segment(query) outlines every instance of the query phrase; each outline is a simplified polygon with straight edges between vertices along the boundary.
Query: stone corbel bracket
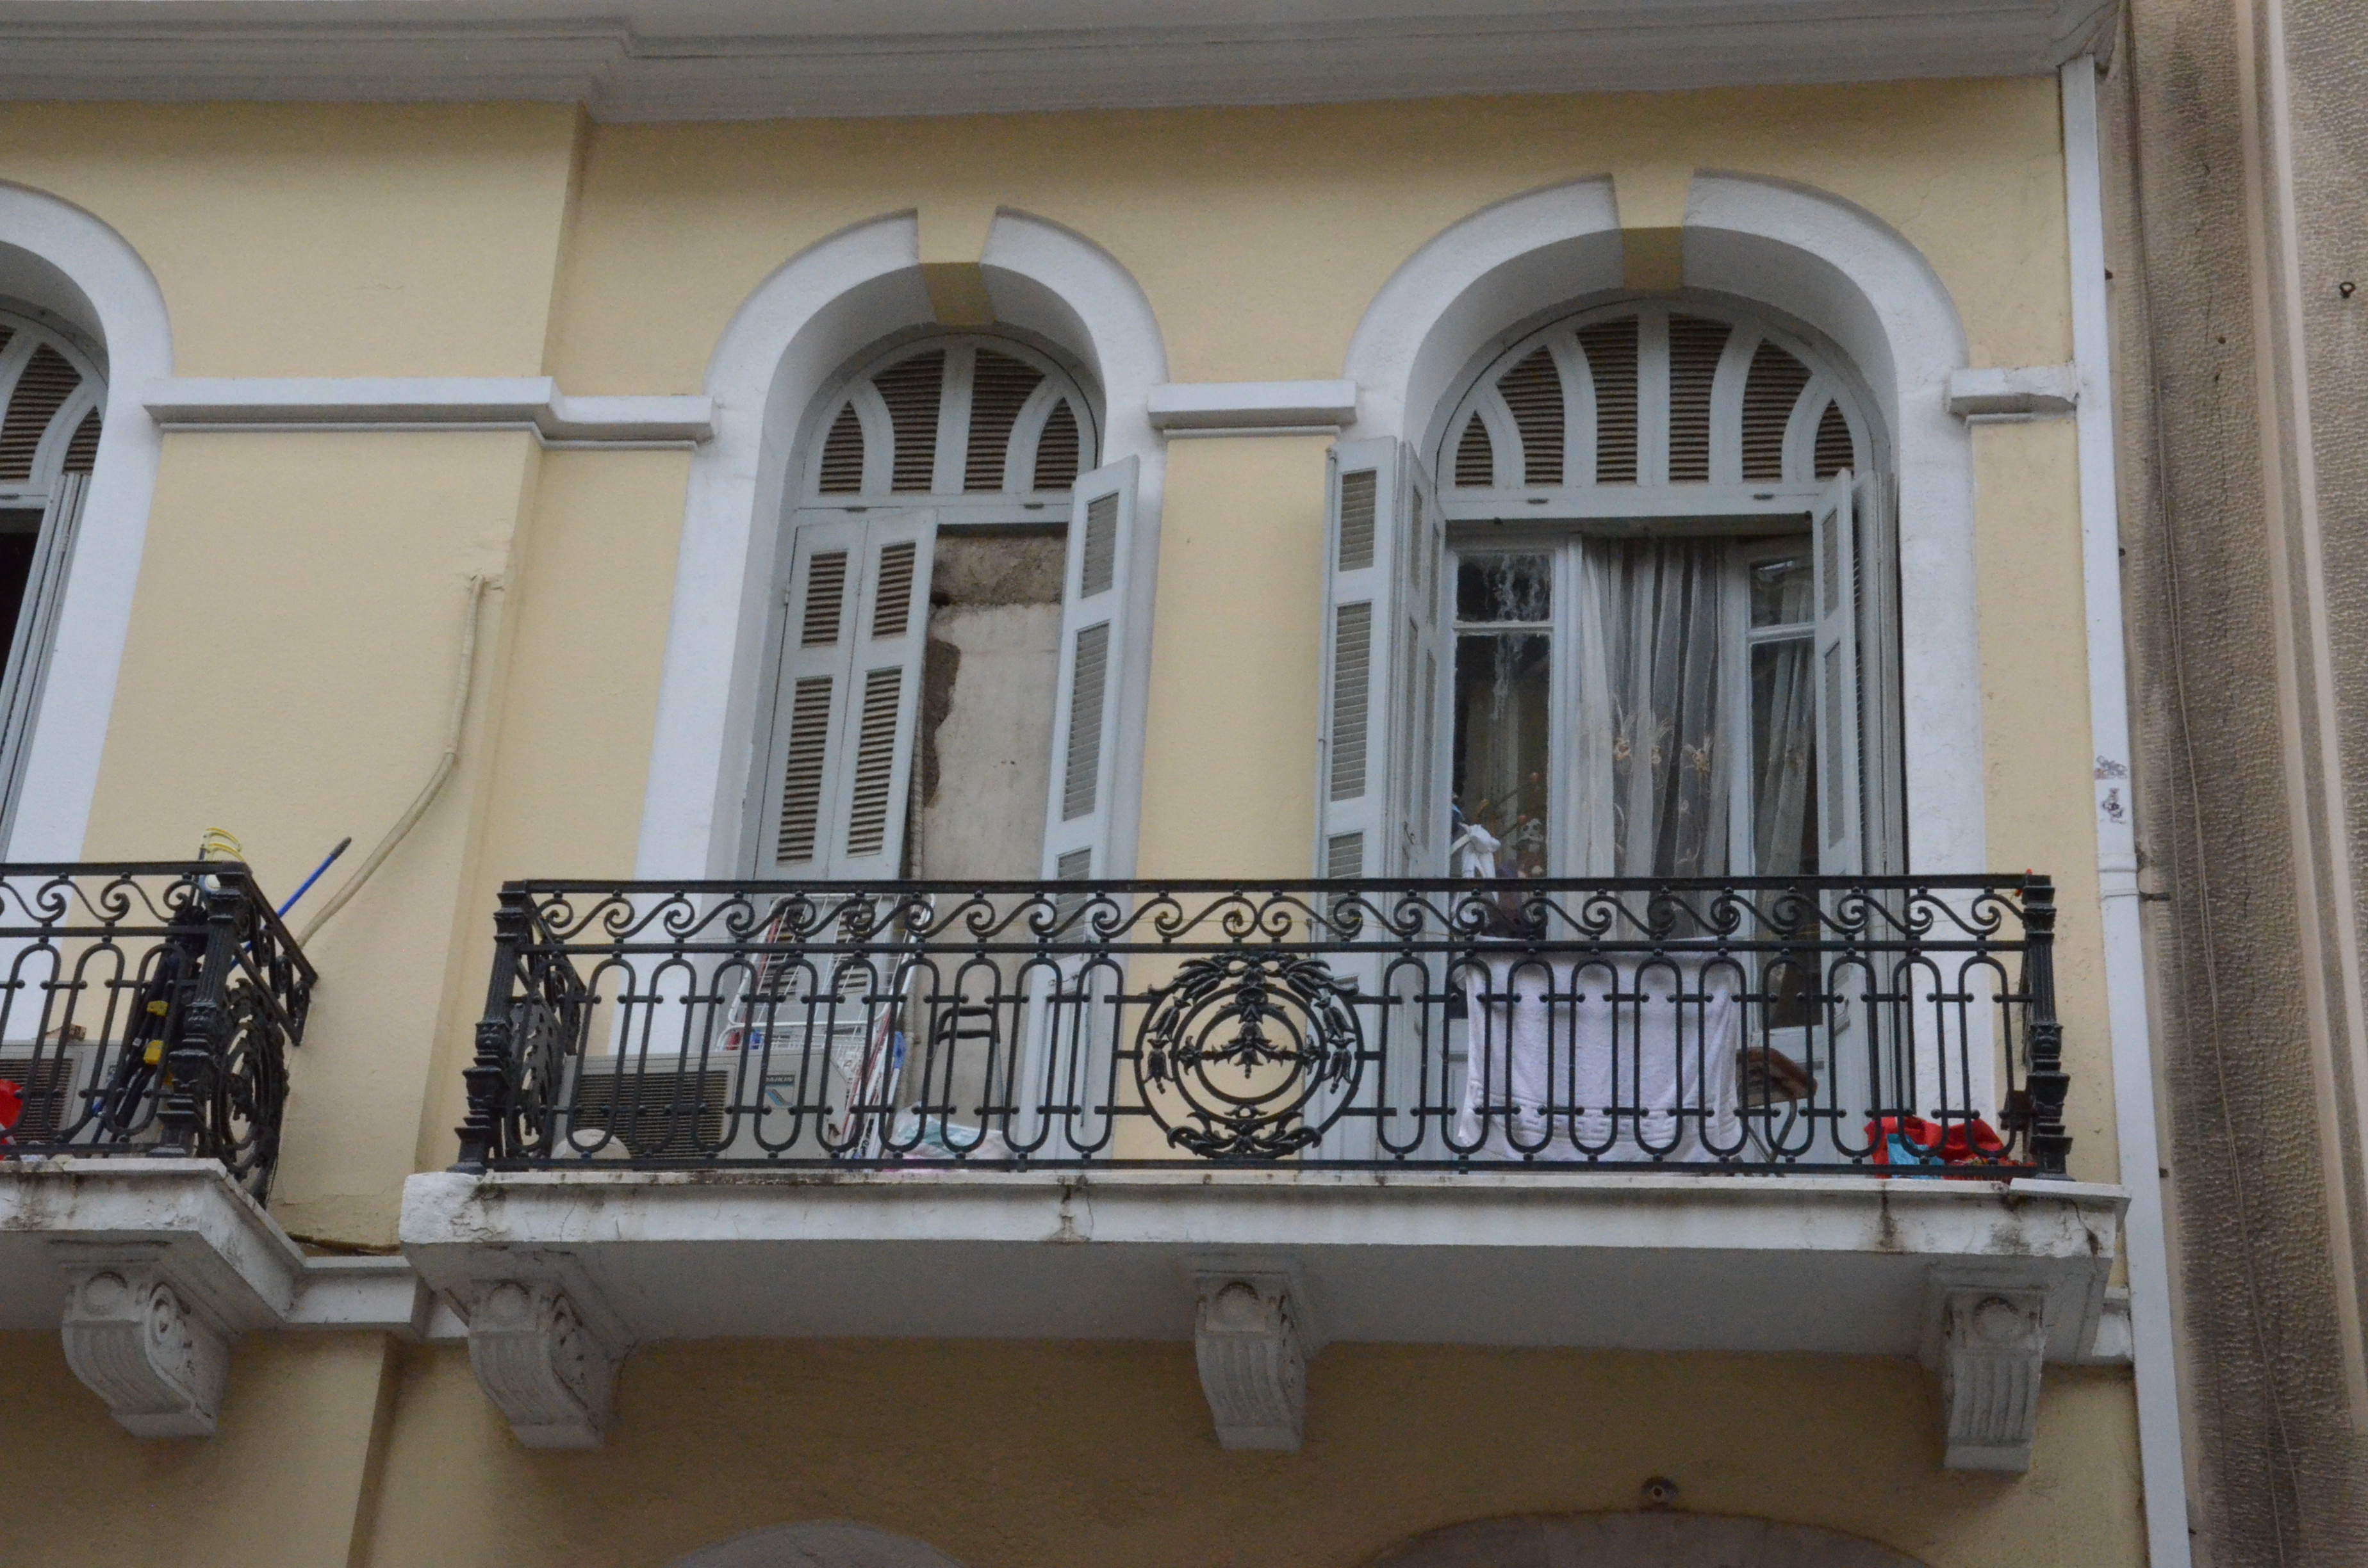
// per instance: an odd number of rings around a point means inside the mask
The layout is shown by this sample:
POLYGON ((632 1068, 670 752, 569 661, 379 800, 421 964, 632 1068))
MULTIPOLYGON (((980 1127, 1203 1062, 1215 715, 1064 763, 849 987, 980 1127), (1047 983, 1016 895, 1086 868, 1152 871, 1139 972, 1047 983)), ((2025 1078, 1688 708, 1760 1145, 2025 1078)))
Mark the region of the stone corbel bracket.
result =
POLYGON ((507 1419, 522 1446, 539 1449, 592 1449, 603 1442, 615 1372, 631 1348, 627 1334, 580 1267, 564 1255, 536 1255, 514 1258, 515 1270, 473 1279, 457 1294, 456 1305, 468 1323, 467 1340, 472 1369, 484 1392, 507 1419))
POLYGON ((2030 1469, 2048 1338, 2048 1292, 2042 1287, 1945 1274, 1934 1279, 1936 1323, 1933 1355, 1941 1381, 1946 1468, 2021 1473, 2030 1469))
POLYGON ((427 1324, 430 1299, 406 1261, 396 1256, 310 1257, 212 1161, 170 1158, 58 1159, 0 1162, 0 1269, 19 1269, 30 1279, 52 1267, 60 1332, 68 1365, 126 1429, 141 1437, 204 1437, 217 1426, 232 1345, 242 1334, 265 1329, 366 1329, 418 1338, 427 1324))
POLYGON ((1313 1350, 1303 1332, 1292 1278, 1283 1272, 1219 1268, 1196 1270, 1193 1277, 1197 1302, 1195 1341, 1199 1372, 1221 1447, 1229 1450, 1297 1451, 1303 1442, 1306 1360, 1313 1350))
POLYGON ((1949 376, 1946 394, 1949 412, 1970 422, 2000 423, 2066 417, 2076 413, 2079 393, 2078 373, 2073 365, 1957 369, 1949 376))
POLYGON ((117 1421, 136 1436, 147 1437, 209 1437, 215 1429, 226 1381, 231 1342, 252 1316, 169 1266, 162 1246, 61 1248, 70 1289, 61 1324, 64 1354, 74 1375, 103 1400, 117 1421))

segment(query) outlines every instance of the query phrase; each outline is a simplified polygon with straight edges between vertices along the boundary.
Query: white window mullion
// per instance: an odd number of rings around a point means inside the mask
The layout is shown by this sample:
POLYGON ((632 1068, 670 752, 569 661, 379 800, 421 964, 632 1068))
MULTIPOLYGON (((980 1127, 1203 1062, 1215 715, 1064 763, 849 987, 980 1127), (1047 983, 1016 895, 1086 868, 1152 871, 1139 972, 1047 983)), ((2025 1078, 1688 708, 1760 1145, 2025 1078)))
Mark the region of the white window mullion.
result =
POLYGON ((894 434, 892 417, 884 398, 868 380, 852 387, 849 399, 859 416, 864 440, 862 495, 886 495, 892 491, 894 457, 894 434))
POLYGON ((1049 375, 1032 390, 1015 418, 1007 450, 1001 488, 1006 494, 1025 494, 1033 492, 1036 460, 1044 426, 1067 392, 1064 381, 1049 375))
POLYGON ((939 405, 931 491, 935 494, 954 495, 964 493, 966 455, 977 349, 975 345, 959 342, 949 347, 939 405))
POLYGON ((1645 306, 1639 313, 1638 358, 1638 483, 1656 486, 1668 483, 1670 365, 1668 340, 1668 312, 1665 306, 1645 306))
POLYGON ((1729 335, 1713 379, 1710 413, 1710 483, 1734 486, 1743 483, 1743 403, 1752 359, 1763 339, 1761 332, 1748 325, 1739 324, 1729 335))

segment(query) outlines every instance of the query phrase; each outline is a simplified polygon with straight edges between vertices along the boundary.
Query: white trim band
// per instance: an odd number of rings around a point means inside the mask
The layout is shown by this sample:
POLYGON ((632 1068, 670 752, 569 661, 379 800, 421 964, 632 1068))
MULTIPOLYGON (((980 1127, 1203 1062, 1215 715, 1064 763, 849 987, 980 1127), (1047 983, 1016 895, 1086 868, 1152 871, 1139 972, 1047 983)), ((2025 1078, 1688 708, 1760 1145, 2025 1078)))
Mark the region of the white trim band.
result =
POLYGON ((2079 400, 2079 371, 2076 366, 2068 365, 1958 369, 1949 376, 1946 394, 1950 414, 1970 420, 2023 420, 2068 416, 2075 413, 2079 400))
POLYGON ((516 378, 168 378, 151 381, 142 389, 142 403, 163 429, 531 429, 548 445, 689 446, 713 438, 714 403, 707 395, 568 396, 548 377, 516 378))
POLYGON ((1147 396, 1147 415, 1151 426, 1170 437, 1228 434, 1332 434, 1355 422, 1358 412, 1358 387, 1352 381, 1327 381, 1207 383, 1165 383, 1150 388, 1147 396))

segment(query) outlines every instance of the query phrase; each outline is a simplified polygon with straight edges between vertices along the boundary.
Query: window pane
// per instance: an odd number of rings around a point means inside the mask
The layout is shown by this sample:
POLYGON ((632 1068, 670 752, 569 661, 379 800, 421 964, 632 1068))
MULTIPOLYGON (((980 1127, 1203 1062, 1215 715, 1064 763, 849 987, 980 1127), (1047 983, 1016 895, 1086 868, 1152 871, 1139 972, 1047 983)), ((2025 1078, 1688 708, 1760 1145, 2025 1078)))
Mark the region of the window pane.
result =
POLYGON ((1736 585, 1729 546, 1696 538, 1587 540, 1582 547, 1582 574, 1597 595, 1600 651, 1581 647, 1581 658, 1600 661, 1605 708, 1582 717, 1581 756, 1596 758, 1591 780, 1601 794, 1580 807, 1595 835, 1609 832, 1611 875, 1711 878, 1728 872, 1738 767, 1724 739, 1728 724, 1721 652, 1731 635, 1736 585))
MULTIPOLYGON (((1816 778, 1815 698, 1812 681, 1814 643, 1807 636, 1759 643, 1751 650, 1754 850, 1757 874, 1770 876, 1814 875, 1817 872, 1816 812, 1812 785, 1816 778)), ((1755 614, 1757 609, 1758 571, 1754 571, 1755 614)), ((1806 570, 1799 574, 1805 592, 1806 570)))
POLYGON ((1552 615, 1551 557, 1545 554, 1462 554, 1458 556, 1457 619, 1466 624, 1543 622, 1552 615))
POLYGON ((1546 867, 1545 830, 1549 730, 1549 637, 1535 633, 1463 634, 1457 640, 1455 677, 1454 798, 1464 821, 1478 824, 1507 845, 1498 860, 1499 875, 1544 875, 1546 867))
POLYGON ((1813 580, 1807 540, 1803 539, 1797 551, 1752 562, 1749 570, 1751 626, 1759 627, 1802 623, 1813 619, 1813 580))

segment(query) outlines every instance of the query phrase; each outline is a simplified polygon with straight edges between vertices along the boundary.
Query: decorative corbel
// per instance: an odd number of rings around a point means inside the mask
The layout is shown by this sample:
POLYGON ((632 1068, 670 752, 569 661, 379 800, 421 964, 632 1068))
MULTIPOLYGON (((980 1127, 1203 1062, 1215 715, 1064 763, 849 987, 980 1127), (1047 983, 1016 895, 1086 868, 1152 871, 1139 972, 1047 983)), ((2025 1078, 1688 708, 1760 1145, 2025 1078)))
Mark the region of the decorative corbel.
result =
POLYGON ((1212 1412, 1221 1447, 1230 1450, 1298 1450, 1302 1443, 1305 1393, 1305 1354, 1286 1275, 1229 1271, 1197 1273, 1196 1352, 1201 1385, 1212 1412))
POLYGON ((584 1449, 601 1445, 615 1371, 625 1349, 581 1290, 545 1279, 496 1279, 476 1285, 463 1303, 471 1363, 480 1386, 510 1423, 521 1444, 529 1448, 584 1449))
POLYGON ((69 1291, 61 1328, 66 1361, 78 1379, 102 1399, 120 1426, 142 1437, 206 1437, 214 1433, 227 1375, 230 1332, 174 1280, 160 1259, 125 1257, 80 1261, 68 1267, 69 1291))
POLYGON ((1942 1295, 1940 1353, 1946 1437, 1945 1466, 1952 1469, 2020 1472, 2029 1470, 2046 1343, 2044 1290, 1979 1284, 1948 1286, 1942 1295))

